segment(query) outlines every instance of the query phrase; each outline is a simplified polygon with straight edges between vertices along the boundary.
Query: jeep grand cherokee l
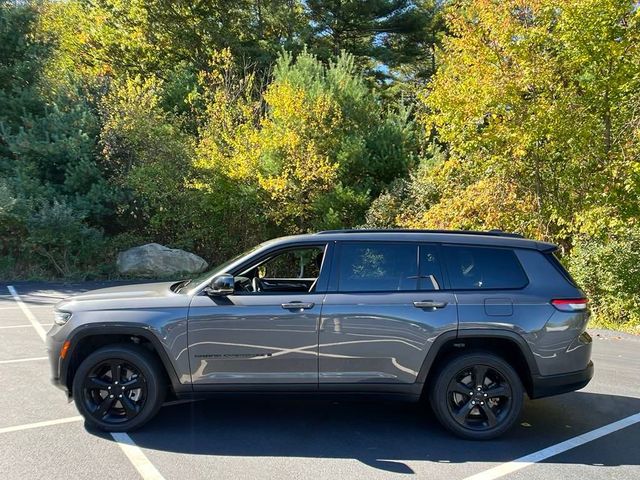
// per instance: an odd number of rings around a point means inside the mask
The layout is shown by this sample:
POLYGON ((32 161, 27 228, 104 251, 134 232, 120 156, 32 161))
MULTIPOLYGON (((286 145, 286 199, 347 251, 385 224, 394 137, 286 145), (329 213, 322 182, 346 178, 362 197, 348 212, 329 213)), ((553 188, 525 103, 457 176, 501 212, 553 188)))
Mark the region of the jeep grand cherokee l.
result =
POLYGON ((471 439, 495 438, 516 423, 523 406, 523 397, 537 398, 583 388, 592 377, 591 338, 585 330, 588 319, 587 299, 555 257, 556 246, 500 232, 474 232, 379 230, 345 230, 286 237, 268 241, 199 277, 188 280, 104 288, 65 299, 55 307, 55 324, 46 336, 54 381, 67 392, 89 424, 111 432, 137 429, 155 415, 167 394, 183 399, 224 392, 318 392, 382 394, 429 402, 439 421, 454 434, 471 439))

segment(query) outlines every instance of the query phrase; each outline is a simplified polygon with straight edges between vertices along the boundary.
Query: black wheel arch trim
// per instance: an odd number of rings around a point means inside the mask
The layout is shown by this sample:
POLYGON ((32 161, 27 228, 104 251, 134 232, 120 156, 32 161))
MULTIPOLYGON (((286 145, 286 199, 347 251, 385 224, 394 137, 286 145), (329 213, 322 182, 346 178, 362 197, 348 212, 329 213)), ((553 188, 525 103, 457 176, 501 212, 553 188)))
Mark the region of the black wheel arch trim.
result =
POLYGON ((510 340, 514 342, 519 348, 524 357, 528 367, 530 375, 534 376, 539 374, 539 370, 532 351, 529 345, 521 335, 511 330, 491 329, 458 329, 458 339, 480 338, 485 339, 496 338, 494 339, 510 340))
POLYGON ((532 379, 539 375, 539 371, 532 352, 526 341, 522 336, 515 332, 507 330, 489 329, 459 329, 445 332, 438 336, 432 344, 424 360, 418 375, 416 379, 416 383, 425 383, 427 378, 434 363, 443 346, 447 343, 454 340, 459 340, 462 344, 465 340, 478 339, 497 339, 513 341, 517 346, 525 359, 532 379))
POLYGON ((124 324, 112 323, 107 324, 91 324, 80 326, 69 335, 70 346, 65 359, 60 362, 59 382, 62 386, 66 387, 69 394, 71 393, 71 386, 73 379, 69 377, 72 372, 69 367, 75 350, 81 341, 91 336, 112 335, 128 335, 143 338, 151 343, 160 358, 163 367, 169 378, 173 389, 176 394, 192 391, 192 384, 181 384, 174 366, 169 357, 163 345, 153 332, 145 325, 128 323, 124 324))
POLYGON ((415 383, 424 384, 429 373, 442 347, 448 342, 457 338, 457 330, 449 330, 441 334, 434 340, 429 349, 420 369, 417 377, 415 383))

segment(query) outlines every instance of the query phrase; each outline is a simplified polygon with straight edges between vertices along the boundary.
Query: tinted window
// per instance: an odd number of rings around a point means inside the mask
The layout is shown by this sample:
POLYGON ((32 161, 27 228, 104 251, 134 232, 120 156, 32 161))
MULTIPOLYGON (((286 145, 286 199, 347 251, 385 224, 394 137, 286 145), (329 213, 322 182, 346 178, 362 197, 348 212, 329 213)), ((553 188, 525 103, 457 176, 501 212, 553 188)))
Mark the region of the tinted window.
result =
POLYGON ((238 294, 265 294, 282 292, 297 293, 310 292, 315 291, 322 263, 324 258, 325 246, 304 246, 306 247, 293 248, 278 252, 267 258, 256 259, 254 263, 239 274, 235 276, 235 289, 238 294))
POLYGON ((339 276, 339 290, 343 292, 396 291, 416 290, 417 285, 417 246, 409 244, 371 243, 345 243, 341 245, 339 276))
POLYGON ((419 271, 420 269, 419 289, 428 291, 444 289, 442 278, 441 263, 437 247, 430 245, 420 245, 419 271))
POLYGON ((573 278, 563 265, 560 260, 555 253, 549 253, 544 255, 550 262, 568 282, 574 287, 578 288, 577 284, 573 278))
POLYGON ((259 268, 259 276, 267 278, 318 278, 324 252, 324 247, 309 247, 285 251, 264 263, 259 268))
POLYGON ((495 289, 522 288, 527 284, 528 280, 514 252, 510 249, 458 246, 444 246, 443 251, 447 259, 447 267, 450 278, 452 289, 495 289))

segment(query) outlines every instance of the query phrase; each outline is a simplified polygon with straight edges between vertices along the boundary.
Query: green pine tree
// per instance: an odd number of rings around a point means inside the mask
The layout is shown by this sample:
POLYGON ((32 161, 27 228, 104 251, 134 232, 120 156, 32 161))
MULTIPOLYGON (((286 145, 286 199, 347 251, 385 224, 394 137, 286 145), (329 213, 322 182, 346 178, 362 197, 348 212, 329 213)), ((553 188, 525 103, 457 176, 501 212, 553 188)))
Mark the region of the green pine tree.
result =
POLYGON ((342 50, 355 56, 360 64, 368 69, 370 75, 384 82, 399 74, 417 76, 430 76, 434 71, 433 48, 437 40, 438 33, 442 28, 440 21, 439 9, 436 2, 428 0, 373 0, 365 2, 358 0, 308 0, 306 4, 312 35, 309 41, 313 52, 325 60, 339 55, 342 50))

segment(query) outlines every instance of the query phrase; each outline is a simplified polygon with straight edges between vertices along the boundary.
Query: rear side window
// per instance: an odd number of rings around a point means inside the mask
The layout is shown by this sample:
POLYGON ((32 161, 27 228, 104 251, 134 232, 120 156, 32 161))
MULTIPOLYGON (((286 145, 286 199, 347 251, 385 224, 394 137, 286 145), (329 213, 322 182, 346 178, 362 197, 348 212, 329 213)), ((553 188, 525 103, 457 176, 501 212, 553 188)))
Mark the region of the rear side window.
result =
POLYGON ((450 281, 452 289, 478 290, 491 289, 515 289, 522 288, 528 284, 528 279, 515 253, 511 249, 470 246, 443 246, 450 281))
POLYGON ((339 275, 339 291, 344 292, 408 291, 416 290, 418 280, 417 245, 408 244, 376 243, 371 242, 353 243, 349 242, 341 244, 339 275))

